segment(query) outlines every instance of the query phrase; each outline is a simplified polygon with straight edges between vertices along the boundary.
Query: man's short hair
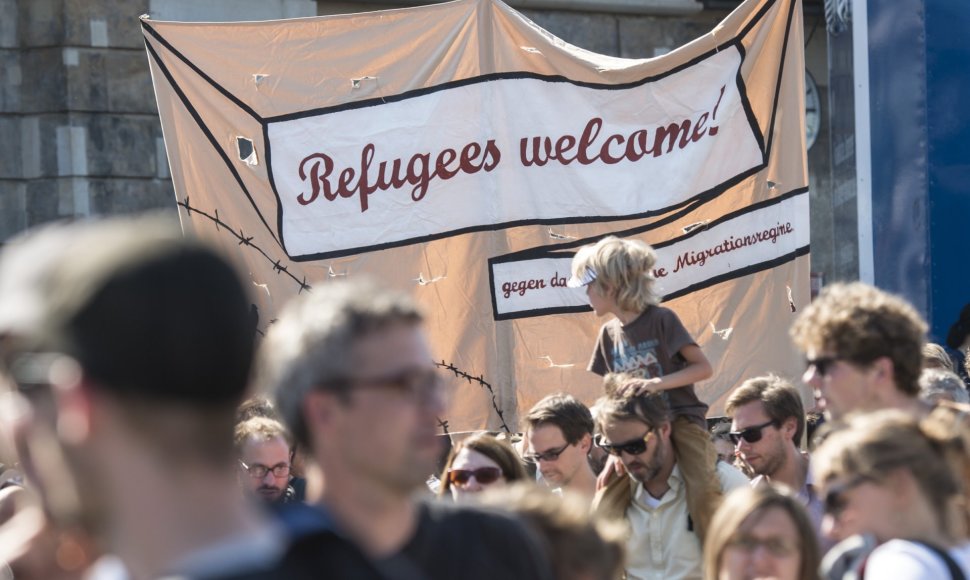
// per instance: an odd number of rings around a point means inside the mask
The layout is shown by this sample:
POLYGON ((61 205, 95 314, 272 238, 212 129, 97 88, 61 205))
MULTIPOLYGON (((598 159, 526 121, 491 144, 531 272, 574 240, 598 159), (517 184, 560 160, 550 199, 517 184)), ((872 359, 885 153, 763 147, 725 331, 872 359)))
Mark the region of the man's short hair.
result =
POLYGON ((405 294, 385 289, 367 280, 331 282, 313 289, 312 293, 297 298, 286 307, 267 335, 262 347, 261 360, 263 364, 264 382, 275 395, 277 409, 298 443, 302 445, 310 444, 302 412, 303 400, 312 389, 324 389, 341 393, 347 393, 350 387, 347 382, 359 369, 359 362, 355 360, 355 347, 359 340, 396 324, 417 325, 424 319, 414 301, 405 294))
POLYGON ((599 399, 595 406, 597 410, 595 423, 598 432, 603 433, 607 424, 619 421, 637 421, 643 423, 652 430, 660 427, 670 421, 670 414, 669 407, 662 393, 646 393, 634 387, 636 379, 630 375, 623 373, 612 373, 604 376, 604 387, 607 394, 599 399))
POLYGON ((919 398, 934 403, 942 398, 958 403, 970 404, 970 395, 963 380, 953 372, 941 369, 925 369, 921 374, 919 380, 920 389, 919 398))
POLYGON ((525 417, 525 421, 531 430, 544 425, 553 425, 559 428, 568 444, 574 444, 581 440, 585 434, 592 435, 594 426, 592 415, 589 409, 574 397, 563 393, 555 393, 547 396, 534 405, 525 417))
POLYGON ((773 374, 746 380, 729 396, 725 407, 727 414, 733 416, 739 407, 759 400, 762 404, 765 412, 771 420, 781 423, 790 418, 796 418, 796 429, 793 440, 796 445, 801 445, 803 435, 805 428, 805 415, 804 408, 800 394, 789 382, 773 374))
POLYGON ((241 403, 236 410, 236 424, 240 423, 255 417, 262 417, 279 420, 279 415, 271 400, 264 396, 252 396, 241 403))
POLYGON ((289 432, 281 422, 271 418, 255 416, 238 423, 234 430, 234 444, 237 454, 241 454, 242 451, 247 442, 251 439, 262 442, 268 441, 277 438, 281 438, 286 441, 288 446, 292 448, 292 444, 289 432))
POLYGON ((818 298, 801 312, 792 327, 791 334, 796 345, 804 351, 811 349, 829 352, 841 359, 861 365, 869 365, 882 356, 892 361, 897 389, 909 395, 916 396, 918 392, 918 379, 922 366, 922 347, 927 329, 927 325, 913 307, 903 299, 863 283, 856 282, 848 284, 834 284, 823 289, 818 298))

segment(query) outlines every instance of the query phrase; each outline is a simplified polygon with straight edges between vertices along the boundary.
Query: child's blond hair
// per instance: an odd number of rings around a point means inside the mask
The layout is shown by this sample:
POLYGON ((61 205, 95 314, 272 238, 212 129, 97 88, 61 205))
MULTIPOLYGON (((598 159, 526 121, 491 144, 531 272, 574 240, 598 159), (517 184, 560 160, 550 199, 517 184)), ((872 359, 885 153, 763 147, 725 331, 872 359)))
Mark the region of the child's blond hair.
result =
POLYGON ((608 236, 593 245, 585 246, 578 251, 572 262, 572 273, 575 278, 584 279, 590 276, 594 277, 593 282, 600 290, 607 291, 621 310, 632 312, 641 312, 658 303, 660 298, 654 291, 655 278, 653 274, 653 268, 656 262, 656 254, 652 247, 639 240, 620 239, 615 236, 608 236))

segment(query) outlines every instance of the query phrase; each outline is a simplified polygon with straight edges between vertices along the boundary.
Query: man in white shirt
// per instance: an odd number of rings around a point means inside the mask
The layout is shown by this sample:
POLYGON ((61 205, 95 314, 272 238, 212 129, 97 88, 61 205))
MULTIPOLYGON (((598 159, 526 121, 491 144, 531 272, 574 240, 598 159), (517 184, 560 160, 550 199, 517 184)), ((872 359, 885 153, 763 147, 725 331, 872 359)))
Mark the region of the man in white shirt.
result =
MULTIPOLYGON (((671 428, 669 410, 661 394, 642 394, 635 389, 620 388, 597 402, 597 444, 619 458, 626 470, 628 476, 617 478, 597 494, 594 506, 603 515, 624 517, 630 526, 630 535, 627 545, 627 578, 634 580, 654 579, 659 580, 699 579, 703 576, 701 544, 688 513, 686 491, 670 436, 671 428)), ((722 491, 726 492, 749 484, 747 478, 732 466, 718 461, 717 471, 722 491)))

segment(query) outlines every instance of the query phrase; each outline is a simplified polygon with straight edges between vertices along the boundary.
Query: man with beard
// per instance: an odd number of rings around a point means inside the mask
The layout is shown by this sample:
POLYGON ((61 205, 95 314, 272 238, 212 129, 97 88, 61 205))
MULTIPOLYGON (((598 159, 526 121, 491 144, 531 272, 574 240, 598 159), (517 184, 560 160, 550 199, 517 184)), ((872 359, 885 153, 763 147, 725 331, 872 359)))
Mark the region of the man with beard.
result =
POLYGON ((277 408, 299 444, 326 475, 318 512, 361 546, 390 576, 431 579, 544 579, 551 575, 547 559, 535 536, 520 522, 506 514, 418 501, 416 495, 436 468, 443 448, 437 432, 438 419, 444 412, 443 378, 438 375, 422 326, 423 317, 412 299, 363 280, 325 283, 291 302, 269 330, 263 344, 265 382, 275 391, 277 408))
POLYGON ((593 425, 592 415, 587 407, 570 395, 560 393, 547 396, 538 402, 525 416, 527 451, 525 459, 536 464, 543 478, 551 487, 578 492, 591 500, 596 491, 596 476, 590 466, 588 458, 592 445, 593 425))
MULTIPOLYGON (((630 529, 626 574, 632 580, 651 578, 680 579, 698 579, 702 577, 702 547, 688 512, 686 492, 671 439, 670 413, 662 394, 644 392, 631 377, 623 375, 607 375, 606 395, 597 402, 596 428, 599 434, 597 444, 620 459, 628 476, 617 478, 598 493, 593 507, 605 517, 625 517, 630 529)), ((748 480, 734 468, 723 462, 717 462, 717 473, 722 493, 748 484, 748 480)))
POLYGON ((756 475, 750 484, 757 485, 765 481, 783 484, 796 492, 809 514, 818 537, 826 548, 829 544, 820 533, 823 510, 822 502, 816 493, 811 476, 809 454, 801 451, 800 447, 805 429, 805 415, 800 393, 789 383, 774 374, 747 380, 730 395, 726 404, 726 412, 732 419, 731 437, 741 458, 748 464, 756 475))
POLYGON ((277 504, 288 503, 294 500, 295 490, 289 485, 292 453, 289 437, 283 425, 278 421, 264 417, 253 417, 236 425, 234 436, 235 447, 239 461, 239 482, 243 489, 252 496, 269 504, 277 504))

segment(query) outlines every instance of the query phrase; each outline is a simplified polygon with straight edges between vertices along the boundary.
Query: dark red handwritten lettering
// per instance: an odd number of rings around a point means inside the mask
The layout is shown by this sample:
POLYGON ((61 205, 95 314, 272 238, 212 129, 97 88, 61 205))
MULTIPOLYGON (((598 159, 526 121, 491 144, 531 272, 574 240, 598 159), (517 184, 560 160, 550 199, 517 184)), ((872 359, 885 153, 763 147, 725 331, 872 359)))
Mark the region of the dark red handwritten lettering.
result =
POLYGON ((350 198, 358 194, 361 212, 365 212, 369 207, 369 196, 379 191, 400 190, 406 185, 412 186, 410 194, 412 201, 419 202, 426 196, 434 179, 446 181, 461 173, 473 174, 481 171, 490 172, 498 166, 501 160, 501 153, 494 140, 488 140, 484 146, 478 143, 470 143, 463 147, 460 154, 454 149, 444 149, 438 153, 432 162, 432 153, 416 153, 407 160, 399 159, 378 162, 375 173, 374 163, 377 147, 373 144, 367 144, 361 151, 359 169, 347 166, 335 174, 334 160, 325 153, 314 153, 304 158, 299 164, 298 173, 301 180, 309 183, 309 193, 303 191, 296 198, 301 205, 307 205, 317 200, 321 193, 327 201, 335 201, 337 197, 350 198))

